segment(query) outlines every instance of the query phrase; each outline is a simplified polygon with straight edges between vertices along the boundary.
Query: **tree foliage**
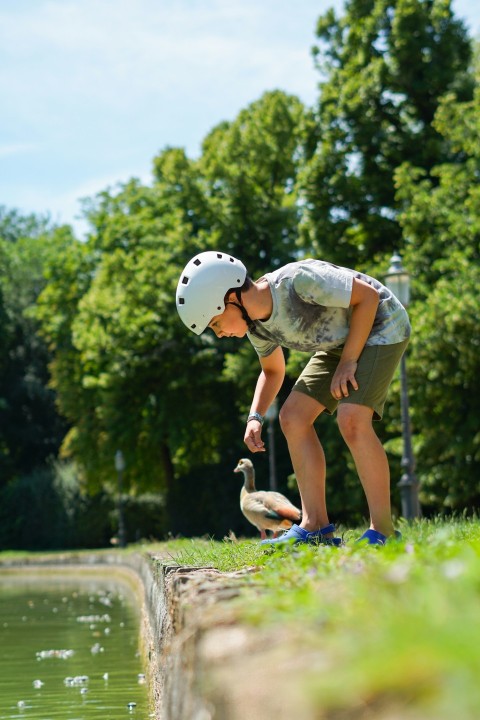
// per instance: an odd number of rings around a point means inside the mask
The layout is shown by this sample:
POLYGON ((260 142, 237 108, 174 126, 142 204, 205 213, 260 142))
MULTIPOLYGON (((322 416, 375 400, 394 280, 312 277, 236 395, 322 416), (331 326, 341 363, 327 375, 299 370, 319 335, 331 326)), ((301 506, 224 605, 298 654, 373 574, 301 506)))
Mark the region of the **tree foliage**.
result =
MULTIPOLYGON (((447 0, 348 0, 341 18, 329 10, 318 22, 317 64, 322 73, 318 106, 310 111, 297 98, 277 90, 265 93, 231 120, 220 123, 205 137, 199 159, 190 160, 181 148, 165 148, 153 160, 153 181, 148 186, 133 178, 86 201, 83 210, 91 228, 87 240, 79 242, 69 227, 53 227, 47 219, 0 210, 0 470, 8 503, 29 492, 36 502, 52 489, 52 474, 46 471, 50 454, 75 461, 75 492, 65 492, 55 505, 61 527, 70 503, 88 506, 86 491, 108 507, 116 487, 115 452, 121 448, 126 460, 125 489, 130 499, 146 490, 166 500, 158 532, 215 533, 248 531, 238 512, 238 485, 232 471, 243 449, 243 423, 260 366, 250 344, 187 333, 175 309, 175 287, 182 268, 197 251, 219 248, 241 258, 254 278, 301 256, 314 255, 381 276, 393 249, 400 249, 413 278, 412 318, 414 331, 408 358, 411 410, 424 506, 430 511, 474 506, 478 501, 479 436, 476 427, 478 347, 478 245, 480 224, 479 161, 480 104, 477 78, 470 68, 471 43, 447 0)), ((329 464, 328 502, 337 521, 358 521, 366 509, 355 469, 334 422, 324 417, 317 423, 329 464)), ((391 452, 394 479, 400 472, 399 382, 395 379, 381 434, 391 452)), ((287 477, 291 472, 285 442, 276 438, 281 490, 287 491, 287 477)), ((290 352, 282 400, 306 359, 290 352)), ((266 458, 256 458, 262 487, 266 487, 266 458)), ((22 527, 28 527, 28 503, 22 503, 22 527)))
POLYGON ((54 242, 48 220, 33 216, 24 217, 15 211, 6 211, 3 207, 0 211, 0 455, 0 487, 18 474, 29 472, 46 461, 50 455, 56 454, 65 430, 65 424, 56 412, 54 394, 49 386, 49 375, 47 367, 50 357, 47 347, 38 334, 38 325, 29 312, 33 307, 45 283, 43 271, 48 259, 54 251, 54 242))
POLYGON ((302 149, 302 141, 306 112, 298 99, 278 91, 268 93, 241 112, 233 122, 219 124, 204 140, 199 166, 204 176, 206 193, 213 220, 211 230, 216 233, 219 245, 229 251, 241 255, 251 275, 264 272, 268 268, 273 268, 293 259, 297 248, 298 216, 295 188, 302 149))
POLYGON ((480 305, 478 291, 480 280, 479 262, 480 230, 480 149, 478 143, 480 128, 480 89, 477 85, 473 101, 463 102, 448 95, 441 104, 434 121, 436 128, 451 148, 453 161, 434 167, 429 174, 409 165, 402 165, 397 172, 398 196, 405 206, 401 221, 408 243, 405 256, 410 266, 416 269, 416 303, 412 311, 415 329, 409 367, 415 394, 413 413, 417 438, 417 450, 425 501, 429 506, 451 508, 476 507, 480 499, 480 435, 478 431, 477 412, 480 402, 477 378, 479 365, 480 339, 478 324, 480 305))
POLYGON ((51 281, 39 301, 39 316, 56 357, 51 368, 62 408, 72 427, 64 443, 64 451, 80 458, 89 480, 94 485, 111 479, 114 452, 121 447, 126 457, 130 488, 171 487, 176 473, 220 460, 220 452, 238 421, 235 405, 235 383, 222 372, 226 350, 210 337, 189 337, 179 322, 174 303, 176 281, 189 256, 202 249, 220 247, 241 255, 254 228, 257 234, 246 253, 252 260, 252 271, 262 267, 261 255, 277 258, 277 263, 293 256, 297 210, 292 197, 296 167, 294 157, 300 141, 302 107, 298 100, 277 92, 268 94, 241 113, 236 121, 216 127, 205 141, 203 155, 197 163, 189 160, 181 150, 168 148, 154 159, 154 182, 151 188, 132 180, 115 191, 105 191, 87 205, 86 212, 93 231, 86 243, 69 251, 67 265, 57 277, 58 258, 53 261, 51 281))
POLYGON ((302 184, 306 207, 302 232, 305 245, 313 253, 350 267, 370 263, 377 253, 391 252, 402 246, 401 231, 397 221, 398 202, 395 197, 394 172, 401 163, 411 160, 418 167, 429 170, 448 155, 448 148, 432 122, 441 98, 449 90, 455 89, 462 99, 470 99, 472 80, 467 72, 471 57, 471 43, 461 22, 453 16, 450 0, 349 0, 340 18, 331 9, 318 20, 317 31, 319 45, 315 51, 318 67, 322 74, 316 124, 313 129, 311 157, 302 173, 302 184))

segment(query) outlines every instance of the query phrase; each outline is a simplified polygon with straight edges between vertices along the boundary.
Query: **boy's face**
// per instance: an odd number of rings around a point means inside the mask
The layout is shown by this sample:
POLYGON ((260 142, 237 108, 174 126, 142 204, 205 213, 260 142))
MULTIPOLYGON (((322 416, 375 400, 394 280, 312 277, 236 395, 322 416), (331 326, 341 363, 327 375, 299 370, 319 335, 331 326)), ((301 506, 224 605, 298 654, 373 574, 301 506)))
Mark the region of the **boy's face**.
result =
POLYGON ((218 338, 227 337, 235 337, 242 338, 246 335, 247 329, 247 325, 242 316, 240 309, 235 305, 231 304, 227 304, 224 311, 219 315, 213 317, 208 326, 215 333, 218 338))

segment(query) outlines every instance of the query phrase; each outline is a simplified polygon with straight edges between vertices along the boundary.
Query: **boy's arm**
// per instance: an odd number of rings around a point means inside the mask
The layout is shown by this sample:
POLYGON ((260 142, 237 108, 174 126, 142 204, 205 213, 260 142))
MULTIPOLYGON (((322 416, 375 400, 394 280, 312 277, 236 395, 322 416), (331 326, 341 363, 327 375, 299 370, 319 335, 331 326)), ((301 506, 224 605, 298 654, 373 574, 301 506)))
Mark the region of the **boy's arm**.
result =
POLYGON ((349 382, 356 391, 358 386, 355 376, 358 359, 370 334, 375 318, 379 302, 378 292, 366 282, 355 278, 353 282, 350 305, 352 309, 349 332, 345 343, 339 363, 331 383, 331 394, 337 399, 348 396, 348 384, 349 382))
MULTIPOLYGON (((254 395, 251 407, 250 414, 257 413, 264 416, 280 389, 283 383, 285 375, 285 361, 283 351, 281 347, 277 347, 268 357, 261 357, 260 362, 262 369, 258 378, 254 395)), ((264 443, 261 438, 262 424, 257 420, 250 420, 246 426, 244 441, 248 448, 253 452, 260 452, 265 450, 264 443)))

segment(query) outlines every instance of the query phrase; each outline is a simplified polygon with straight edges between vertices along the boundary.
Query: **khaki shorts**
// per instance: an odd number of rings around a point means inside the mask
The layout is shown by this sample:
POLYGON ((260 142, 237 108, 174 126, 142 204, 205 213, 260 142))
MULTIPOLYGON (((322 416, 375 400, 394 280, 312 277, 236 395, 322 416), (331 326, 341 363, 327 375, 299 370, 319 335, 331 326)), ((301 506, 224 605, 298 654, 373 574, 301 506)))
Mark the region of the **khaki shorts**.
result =
POLYGON ((315 399, 325 407, 327 413, 333 414, 339 403, 347 403, 365 405, 374 410, 373 420, 378 420, 382 418, 384 406, 391 380, 409 341, 408 339, 400 343, 389 345, 368 346, 364 348, 359 358, 355 376, 359 387, 356 391, 349 385, 349 396, 338 401, 331 395, 330 388, 331 381, 341 356, 342 348, 326 351, 319 351, 310 360, 294 385, 293 390, 303 393, 315 399))

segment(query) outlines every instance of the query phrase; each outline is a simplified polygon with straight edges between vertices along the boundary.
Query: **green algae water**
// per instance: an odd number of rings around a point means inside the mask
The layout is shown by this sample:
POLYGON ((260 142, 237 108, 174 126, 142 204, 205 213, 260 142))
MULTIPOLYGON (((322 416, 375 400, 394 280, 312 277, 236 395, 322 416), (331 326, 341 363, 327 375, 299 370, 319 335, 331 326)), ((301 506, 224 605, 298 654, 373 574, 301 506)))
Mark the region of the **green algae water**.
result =
POLYGON ((110 568, 104 568, 101 575, 77 570, 73 578, 71 569, 64 574, 41 574, 33 579, 30 572, 16 573, 0 570, 0 720, 122 720, 142 720, 152 718, 140 648, 140 616, 138 599, 128 582, 111 573, 114 579, 109 580, 110 568))

